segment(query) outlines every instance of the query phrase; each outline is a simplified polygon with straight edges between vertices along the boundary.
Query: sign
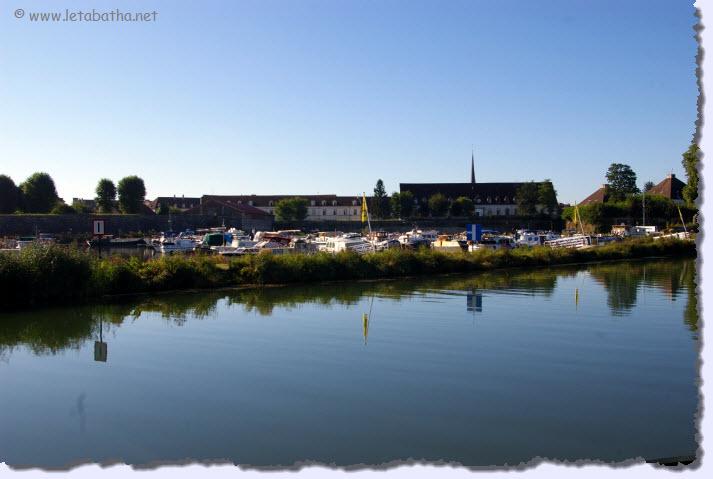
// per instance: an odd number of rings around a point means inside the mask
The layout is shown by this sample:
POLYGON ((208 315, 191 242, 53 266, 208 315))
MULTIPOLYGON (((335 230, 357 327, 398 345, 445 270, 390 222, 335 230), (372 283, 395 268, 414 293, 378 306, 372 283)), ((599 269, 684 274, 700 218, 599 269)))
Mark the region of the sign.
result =
POLYGON ((482 225, 478 224, 467 224, 466 227, 467 240, 474 242, 480 242, 482 235, 482 225))
POLYGON ((468 292, 466 300, 467 304, 467 312, 482 312, 482 294, 478 293, 468 292))
POLYGON ((108 351, 107 342, 95 341, 94 348, 94 360, 96 361, 107 362, 107 355, 108 351))
POLYGON ((96 219, 98 220, 93 220, 93 234, 96 235, 104 235, 105 233, 105 221, 102 219, 96 219))

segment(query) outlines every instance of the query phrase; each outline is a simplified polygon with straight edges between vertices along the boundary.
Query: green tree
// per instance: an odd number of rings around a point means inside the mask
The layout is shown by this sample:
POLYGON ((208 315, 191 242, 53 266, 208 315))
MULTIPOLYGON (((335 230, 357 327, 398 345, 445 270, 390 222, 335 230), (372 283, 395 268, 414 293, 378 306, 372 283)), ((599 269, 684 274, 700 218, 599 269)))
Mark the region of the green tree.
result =
POLYGON ((145 186, 143 180, 137 176, 133 175, 121 179, 118 184, 119 205, 122 212, 128 214, 135 214, 140 213, 145 198, 146 192, 145 186))
POLYGON ((84 214, 92 213, 92 209, 80 201, 76 199, 72 202, 71 208, 77 213, 84 214))
POLYGON ((526 215, 530 216, 535 214, 537 211, 537 206, 539 199, 539 187, 533 180, 522 184, 516 191, 515 202, 517 204, 518 210, 520 215, 526 215))
POLYGON ((49 213, 58 201, 58 196, 54 182, 49 174, 42 172, 36 172, 19 186, 22 192, 23 206, 23 210, 29 213, 49 213))
POLYGON ((390 198, 390 211, 393 218, 399 218, 401 215, 400 192, 393 192, 390 198))
POLYGON ((644 185, 643 191, 646 192, 650 191, 655 185, 652 181, 648 180, 644 185))
POLYGON ((96 202, 99 212, 105 213, 109 213, 113 211, 115 201, 117 192, 115 185, 111 180, 104 178, 98 182, 95 192, 96 192, 96 202))
POLYGON ((4 175, 0 175, 0 214, 10 214, 15 212, 20 206, 20 190, 9 176, 4 175))
POLYGON ((50 212, 52 214, 77 214, 76 210, 71 206, 66 204, 65 202, 60 200, 55 205, 50 212))
POLYGON ((157 214, 162 215, 168 215, 170 211, 169 206, 164 203, 159 203, 157 210, 157 214))
POLYGON ((450 207, 450 212, 451 216, 472 216, 474 209, 474 205, 473 201, 469 198, 462 196, 455 199, 452 203, 450 207))
POLYGON ((629 165, 617 163, 612 163, 607 171, 606 176, 610 198, 614 201, 624 199, 627 195, 639 193, 639 189, 636 185, 636 175, 629 165))
POLYGON ((549 214, 554 214, 558 213, 558 204, 557 199, 556 192, 550 179, 546 179, 538 185, 538 203, 546 208, 549 214))
POLYGON ((374 193, 369 206, 371 215, 376 218, 385 218, 389 216, 390 205, 389 198, 386 192, 383 181, 382 179, 378 179, 373 191, 374 193))
POLYGON ((394 193, 398 194, 399 216, 401 218, 408 218, 412 216, 414 212, 414 198, 413 194, 409 191, 405 191, 400 193, 394 193))
POLYGON ((300 197, 295 197, 291 198, 286 198, 278 201, 275 205, 275 214, 277 219, 281 221, 303 221, 307 216, 308 208, 308 200, 300 197))
POLYGON ((431 216, 436 217, 440 217, 445 216, 446 212, 448 211, 449 205, 448 199, 444 195, 440 193, 436 193, 429 198, 428 202, 428 206, 431 216))
POLYGON ((688 181, 682 192, 684 199, 688 205, 693 205, 698 197, 698 192, 699 174, 698 170, 699 156, 699 146, 693 143, 682 156, 682 163, 685 170, 688 181))

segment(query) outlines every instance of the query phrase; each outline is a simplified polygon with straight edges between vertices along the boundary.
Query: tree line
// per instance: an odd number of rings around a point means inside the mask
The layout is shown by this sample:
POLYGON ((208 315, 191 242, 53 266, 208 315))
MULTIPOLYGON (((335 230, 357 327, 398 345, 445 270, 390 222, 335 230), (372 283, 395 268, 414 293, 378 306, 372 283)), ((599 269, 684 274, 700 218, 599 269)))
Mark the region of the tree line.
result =
POLYGON ((42 172, 35 172, 18 186, 8 175, 0 175, 0 214, 27 213, 44 214, 103 213, 120 213, 133 214, 140 213, 144 203, 146 191, 143 179, 135 175, 124 177, 116 185, 109 179, 104 178, 99 181, 96 188, 95 208, 91 208, 80 202, 73 202, 71 206, 58 196, 54 181, 48 173, 42 172))
MULTIPOLYGON (((643 221, 644 211, 649 224, 680 224, 681 215, 687 223, 692 221, 697 212, 696 203, 698 192, 699 175, 698 168, 700 150, 697 144, 692 144, 682 156, 682 163, 688 180, 682 192, 684 204, 680 209, 671 199, 663 196, 650 194, 649 191, 656 185, 651 181, 645 181, 643 191, 637 187, 637 175, 628 164, 612 163, 605 174, 607 181, 604 201, 577 207, 581 222, 598 231, 606 231, 615 223, 639 218, 643 221)), ((574 225, 575 207, 566 207, 562 213, 562 218, 574 225)))

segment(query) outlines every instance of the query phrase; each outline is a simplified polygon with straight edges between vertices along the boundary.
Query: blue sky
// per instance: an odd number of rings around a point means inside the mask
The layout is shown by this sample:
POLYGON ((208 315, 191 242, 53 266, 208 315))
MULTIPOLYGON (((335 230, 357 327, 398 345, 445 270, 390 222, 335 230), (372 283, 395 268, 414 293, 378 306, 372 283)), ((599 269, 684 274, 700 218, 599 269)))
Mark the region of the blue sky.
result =
POLYGON ((148 196, 219 194, 356 194, 372 190, 377 177, 383 179, 389 192, 397 190, 399 182, 468 182, 472 143, 476 145, 476 180, 484 182, 552 179, 562 202, 581 200, 603 183, 607 166, 614 161, 631 164, 642 182, 662 180, 671 170, 685 180, 679 160, 694 134, 696 114, 694 7, 686 1, 665 0, 471 1, 378 0, 124 1, 60 1, 2 0, 0 16, 0 171, 19 183, 35 171, 49 171, 67 202, 74 196, 91 197, 98 178, 139 174, 146 182, 148 196), (27 12, 81 10, 159 11, 156 23, 35 23, 12 16, 20 6, 27 12))

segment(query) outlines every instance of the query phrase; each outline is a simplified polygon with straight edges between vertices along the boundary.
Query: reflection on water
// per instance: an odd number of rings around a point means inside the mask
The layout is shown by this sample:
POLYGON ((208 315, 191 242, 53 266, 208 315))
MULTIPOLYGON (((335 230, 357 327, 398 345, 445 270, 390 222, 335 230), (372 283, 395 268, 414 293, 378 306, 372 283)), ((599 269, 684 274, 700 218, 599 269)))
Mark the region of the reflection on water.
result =
POLYGON ((0 401, 0 459, 12 464, 61 465, 83 459, 119 458, 137 464, 156 460, 229 458, 242 464, 289 464, 301 460, 373 464, 410 457, 452 460, 471 465, 516 463, 538 455, 564 459, 592 458, 615 462, 639 455, 647 458, 695 455, 694 416, 697 405, 697 322, 694 261, 615 262, 588 266, 390 281, 293 286, 145 296, 119 302, 0 315, 0 379, 14 392, 0 401), (57 431, 37 441, 37 434, 50 427, 57 431), (111 439, 101 433, 111 427, 111 439), (94 421, 86 422, 89 408, 94 421))

